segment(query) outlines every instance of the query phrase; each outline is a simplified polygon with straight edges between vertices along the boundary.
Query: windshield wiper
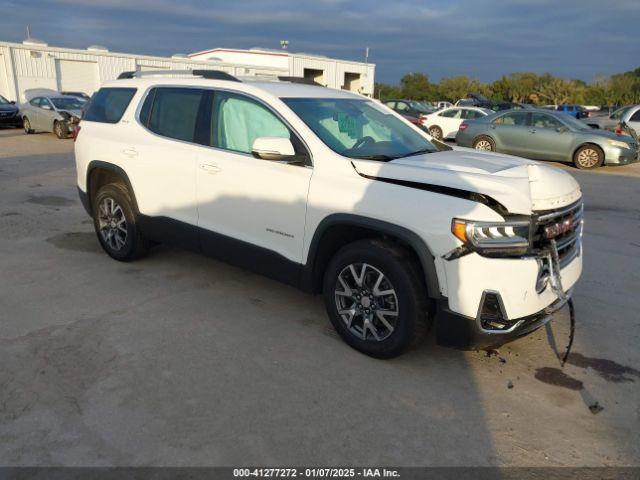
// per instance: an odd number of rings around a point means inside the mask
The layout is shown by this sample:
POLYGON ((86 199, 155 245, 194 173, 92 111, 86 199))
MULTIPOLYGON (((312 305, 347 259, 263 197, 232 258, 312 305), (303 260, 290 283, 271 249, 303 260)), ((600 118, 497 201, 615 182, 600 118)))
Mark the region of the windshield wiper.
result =
POLYGON ((368 155, 352 156, 352 158, 359 159, 373 160, 382 161, 389 161, 394 159, 398 157, 394 157, 382 154, 377 154, 375 155, 368 155))
POLYGON ((428 153, 433 153, 434 151, 429 148, 425 148, 427 149, 423 149, 412 152, 402 155, 392 158, 395 159, 404 158, 421 154, 428 153))

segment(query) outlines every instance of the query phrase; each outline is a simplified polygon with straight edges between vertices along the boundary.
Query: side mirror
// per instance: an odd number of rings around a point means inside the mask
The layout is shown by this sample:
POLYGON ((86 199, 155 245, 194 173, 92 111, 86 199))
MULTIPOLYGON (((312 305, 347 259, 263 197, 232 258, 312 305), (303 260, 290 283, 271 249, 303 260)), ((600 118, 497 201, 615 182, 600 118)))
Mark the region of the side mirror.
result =
POLYGON ((557 127, 556 130, 559 133, 564 133, 568 131, 569 130, 568 127, 564 126, 560 126, 562 127, 557 127))
POLYGON ((42 105, 42 107, 40 108, 47 110, 52 110, 52 107, 49 105, 42 105))
POLYGON ((16 103, 15 101, 10 101, 9 103, 13 105, 17 104, 16 103))
POLYGON ((252 147, 252 153, 254 157, 266 160, 275 161, 283 161, 291 163, 301 162, 299 156, 296 156, 293 145, 289 139, 278 137, 259 137, 254 140, 252 147))

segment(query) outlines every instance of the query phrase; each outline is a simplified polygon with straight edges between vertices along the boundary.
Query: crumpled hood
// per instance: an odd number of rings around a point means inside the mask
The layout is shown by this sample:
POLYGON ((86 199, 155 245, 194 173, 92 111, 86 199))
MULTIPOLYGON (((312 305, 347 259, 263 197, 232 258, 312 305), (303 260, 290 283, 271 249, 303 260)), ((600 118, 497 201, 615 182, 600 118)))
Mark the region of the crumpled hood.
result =
POLYGON ((67 113, 78 118, 81 118, 82 114, 81 110, 60 110, 61 114, 62 112, 67 113))
POLYGON ((510 213, 527 215, 535 211, 557 208, 573 203, 581 197, 579 184, 571 175, 558 168, 513 156, 488 152, 480 152, 470 149, 457 148, 453 150, 415 156, 383 162, 355 159, 351 161, 359 174, 374 178, 399 180, 445 187, 482 194, 491 197, 505 207, 510 213))

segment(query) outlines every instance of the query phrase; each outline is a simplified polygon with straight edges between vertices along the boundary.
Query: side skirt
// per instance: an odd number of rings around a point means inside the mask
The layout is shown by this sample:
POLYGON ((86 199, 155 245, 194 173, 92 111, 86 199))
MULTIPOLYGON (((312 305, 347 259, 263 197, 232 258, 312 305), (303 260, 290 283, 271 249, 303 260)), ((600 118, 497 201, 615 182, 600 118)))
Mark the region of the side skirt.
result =
POLYGON ((138 215, 138 221, 144 236, 150 240, 165 244, 184 248, 207 256, 254 272, 297 288, 301 288, 300 280, 304 265, 292 261, 277 253, 267 249, 214 232, 166 217, 151 217, 144 215, 138 215))

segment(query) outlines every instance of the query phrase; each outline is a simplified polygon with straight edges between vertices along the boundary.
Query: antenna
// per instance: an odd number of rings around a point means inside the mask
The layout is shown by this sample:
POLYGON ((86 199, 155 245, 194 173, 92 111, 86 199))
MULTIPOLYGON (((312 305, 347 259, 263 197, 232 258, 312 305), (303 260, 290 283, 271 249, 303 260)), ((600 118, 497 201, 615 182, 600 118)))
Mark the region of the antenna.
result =
POLYGON ((26 29, 26 33, 27 39, 30 39, 31 37, 31 25, 29 24, 27 24, 26 29))

